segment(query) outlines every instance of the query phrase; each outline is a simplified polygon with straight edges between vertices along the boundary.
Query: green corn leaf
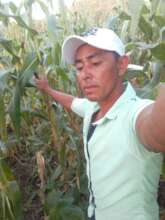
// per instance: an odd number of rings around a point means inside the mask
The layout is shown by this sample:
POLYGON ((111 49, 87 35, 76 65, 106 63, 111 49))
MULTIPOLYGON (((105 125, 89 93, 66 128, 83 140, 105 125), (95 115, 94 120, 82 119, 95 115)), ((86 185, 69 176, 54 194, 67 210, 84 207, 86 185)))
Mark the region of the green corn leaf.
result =
POLYGON ((6 216, 8 216, 7 219, 14 220, 15 220, 14 213, 13 212, 11 204, 12 206, 12 204, 9 200, 8 196, 5 197, 6 202, 6 206, 7 212, 8 215, 6 216))
POLYGON ((49 216, 50 220, 58 219, 59 220, 85 220, 83 211, 80 208, 73 205, 67 200, 65 199, 60 199, 57 204, 54 208, 50 210, 50 214, 49 216))
POLYGON ((6 115, 5 110, 4 97, 2 93, 0 93, 0 134, 1 140, 5 142, 7 140, 7 136, 6 121, 6 115))
POLYGON ((165 17, 157 15, 158 16, 154 16, 154 20, 157 25, 161 28, 165 26, 165 17))
POLYGON ((64 0, 56 0, 58 1, 58 5, 60 10, 60 13, 63 14, 65 13, 66 7, 64 0))
POLYGON ((21 17, 21 16, 16 15, 12 15, 4 13, 1 9, 0 11, 0 16, 3 17, 13 18, 17 23, 17 24, 23 28, 28 30, 32 35, 36 35, 39 33, 37 31, 29 27, 24 21, 21 17))
POLYGON ((112 16, 108 19, 108 23, 107 27, 110 29, 115 30, 116 25, 118 21, 118 16, 112 16))
POLYGON ((57 41, 53 46, 52 51, 51 49, 52 60, 55 65, 60 65, 61 57, 61 47, 59 43, 57 41))
POLYGON ((0 92, 1 90, 0 97, 0 134, 2 141, 6 141, 7 140, 7 136, 6 121, 6 114, 5 109, 4 96, 2 92, 7 88, 6 79, 7 76, 9 72, 9 70, 3 71, 4 70, 0 71, 0 92))
POLYGON ((47 17, 47 25, 49 40, 50 38, 51 42, 55 42, 57 40, 56 37, 57 36, 56 33, 57 27, 57 23, 56 19, 54 15, 51 15, 47 17))
POLYGON ((5 198, 5 192, 4 194, 1 190, 0 199, 0 209, 1 207, 0 211, 1 209, 0 214, 0 218, 3 220, 7 219, 6 218, 6 211, 5 198))
POLYGON ((155 47, 151 48, 151 52, 153 56, 157 59, 164 61, 165 61, 165 43, 163 42, 161 43, 156 45, 155 47))
POLYGON ((141 13, 142 8, 144 4, 144 0, 135 1, 129 0, 128 3, 129 10, 131 17, 131 21, 130 34, 132 39, 134 39, 136 35, 136 33, 138 29, 138 25, 141 13))
POLYGON ((67 207, 64 209, 63 210, 61 214, 62 219, 65 220, 85 220, 83 211, 78 207, 74 206, 76 207, 72 206, 74 207, 67 207))
POLYGON ((49 193, 48 194, 46 200, 44 206, 45 204, 45 209, 47 212, 51 212, 49 211, 54 208, 57 204, 59 200, 62 196, 62 192, 54 190, 53 190, 49 193))
POLYGON ((7 165, 4 159, 0 158, 0 181, 4 183, 8 181, 13 181, 14 180, 14 176, 12 172, 11 171, 11 170, 7 165))
POLYGON ((143 33, 144 33, 147 38, 147 39, 151 40, 152 38, 153 33, 152 28, 153 27, 149 24, 150 23, 146 21, 143 16, 141 16, 139 22, 139 27, 143 33))
POLYGON ((43 112, 35 111, 29 108, 30 109, 25 109, 21 110, 21 116, 26 120, 27 118, 27 121, 31 121, 33 117, 37 117, 43 119, 47 121, 48 119, 44 113, 43 112))
POLYGON ((8 192, 8 197, 11 204, 12 202, 12 204, 14 215, 17 220, 21 220, 23 216, 22 217, 22 212, 21 197, 21 193, 17 182, 14 180, 15 181, 10 181, 8 184, 7 188, 8 192))
POLYGON ((40 6, 43 12, 48 16, 49 14, 49 10, 47 6, 44 2, 40 0, 36 0, 36 1, 40 6))
POLYGON ((146 86, 145 85, 143 89, 145 90, 149 89, 153 89, 160 81, 160 78, 162 73, 164 69, 165 60, 164 62, 157 60, 159 61, 154 61, 151 63, 151 67, 152 77, 148 84, 146 86))
POLYGON ((3 39, 5 38, 0 37, 0 45, 9 53, 18 61, 21 59, 16 55, 14 50, 13 43, 11 40, 3 39))
POLYGON ((153 57, 154 57, 159 60, 164 61, 165 59, 165 43, 163 42, 154 44, 152 43, 153 44, 148 44, 144 42, 135 42, 137 43, 132 43, 127 45, 127 50, 129 50, 137 47, 138 48, 144 50, 150 50, 153 57))
POLYGON ((136 49, 136 44, 132 42, 128 43, 125 45, 125 48, 126 52, 133 50, 135 47, 136 49))
POLYGON ((63 81, 68 81, 68 79, 69 79, 67 74, 64 69, 59 66, 57 66, 56 69, 57 75, 60 76, 63 81))
POLYGON ((157 15, 159 15, 164 16, 165 14, 165 1, 164 0, 160 0, 158 5, 157 8, 157 15))
POLYGON ((14 71, 13 70, 11 67, 10 69, 6 69, 0 70, 0 92, 3 92, 7 87, 7 80, 10 73, 14 71))
POLYGON ((27 29, 32 35, 36 35, 39 33, 37 31, 29 27, 24 21, 21 17, 22 16, 14 16, 10 15, 10 17, 12 17, 17 23, 17 24, 23 28, 27 29))
POLYGON ((15 88, 15 90, 14 95, 10 106, 9 109, 9 113, 13 123, 15 130, 17 138, 19 139, 20 135, 20 131, 21 119, 21 111, 20 102, 22 93, 19 83, 19 82, 18 80, 15 88))
MULTIPOLYGON (((147 14, 151 13, 150 12, 149 8, 151 7, 146 7, 148 6, 144 4, 142 8, 141 15, 147 14)), ((144 0, 144 2, 145 4, 145 0, 144 0)))
POLYGON ((15 6, 14 2, 9 2, 9 6, 13 14, 16 14, 18 9, 16 5, 15 6))
POLYGON ((21 97, 24 91, 25 86, 29 83, 29 81, 34 73, 34 71, 38 63, 38 58, 34 55, 36 54, 31 54, 27 56, 25 63, 23 67, 23 71, 18 80, 16 84, 14 95, 9 110, 10 116, 12 120, 15 130, 17 136, 19 139, 20 134, 21 116, 21 108, 20 104, 21 100, 21 97))
POLYGON ((19 85, 22 91, 24 91, 22 90, 26 87, 24 86, 27 86, 30 81, 30 80, 34 74, 36 68, 38 64, 38 58, 36 57, 30 64, 29 62, 29 66, 22 72, 19 82, 19 85))
POLYGON ((23 220, 21 203, 21 197, 20 190, 18 184, 15 180, 10 168, 7 165, 3 159, 1 159, 0 162, 0 182, 1 186, 3 186, 0 191, 0 201, 1 205, 0 214, 1 219, 6 220, 6 219, 13 220, 17 219, 19 220, 23 220))
POLYGON ((160 81, 161 75, 163 72, 164 70, 165 72, 165 59, 164 62, 157 60, 158 61, 153 61, 151 64, 152 80, 151 78, 150 84, 151 88, 155 87, 160 81))
POLYGON ((49 15, 47 18, 47 27, 49 40, 53 43, 58 41, 61 40, 63 40, 59 38, 59 30, 63 29, 58 25, 57 20, 55 15, 49 15))
POLYGON ((125 12, 123 11, 122 11, 119 16, 120 19, 123 20, 131 20, 131 16, 125 12))
POLYGON ((123 23, 120 36, 123 42, 126 42, 128 34, 128 30, 130 23, 130 21, 129 20, 125 20, 123 23))
POLYGON ((165 26, 161 28, 160 33, 160 40, 165 42, 165 26))
POLYGON ((165 161, 162 166, 162 176, 165 181, 165 161))
POLYGON ((61 165, 58 165, 54 172, 53 171, 52 179, 55 180, 59 178, 59 177, 62 173, 62 169, 61 165))
POLYGON ((153 16, 156 12, 160 2, 160 0, 152 0, 151 5, 151 15, 153 16))

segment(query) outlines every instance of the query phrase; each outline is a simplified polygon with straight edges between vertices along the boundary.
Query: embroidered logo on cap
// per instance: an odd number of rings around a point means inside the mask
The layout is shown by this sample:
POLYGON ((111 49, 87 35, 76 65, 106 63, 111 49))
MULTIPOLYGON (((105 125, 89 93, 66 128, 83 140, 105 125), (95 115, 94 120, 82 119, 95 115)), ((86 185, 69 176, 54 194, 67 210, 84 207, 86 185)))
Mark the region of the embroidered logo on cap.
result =
POLYGON ((91 29, 90 29, 87 31, 80 34, 80 36, 85 37, 92 35, 96 35, 96 34, 98 30, 98 28, 93 28, 91 29))

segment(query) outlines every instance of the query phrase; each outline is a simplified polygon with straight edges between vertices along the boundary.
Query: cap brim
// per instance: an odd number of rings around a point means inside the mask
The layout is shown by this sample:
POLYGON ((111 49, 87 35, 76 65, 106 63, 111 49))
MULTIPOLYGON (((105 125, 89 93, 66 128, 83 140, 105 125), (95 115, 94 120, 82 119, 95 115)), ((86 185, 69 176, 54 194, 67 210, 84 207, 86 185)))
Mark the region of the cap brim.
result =
POLYGON ((64 42, 62 48, 62 59, 68 64, 74 64, 75 62, 75 57, 77 49, 82 45, 86 43, 90 43, 83 38, 84 37, 76 36, 70 36, 72 37, 68 37, 64 42))

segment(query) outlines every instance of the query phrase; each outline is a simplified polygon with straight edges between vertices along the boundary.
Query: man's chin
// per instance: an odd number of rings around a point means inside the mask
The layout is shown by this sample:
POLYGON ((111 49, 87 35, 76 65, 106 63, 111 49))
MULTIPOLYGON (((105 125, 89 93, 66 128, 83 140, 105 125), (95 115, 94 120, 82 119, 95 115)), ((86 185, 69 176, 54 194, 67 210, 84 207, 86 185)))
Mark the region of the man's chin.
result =
POLYGON ((97 98, 93 96, 90 96, 86 95, 86 97, 89 101, 93 101, 97 102, 97 98))

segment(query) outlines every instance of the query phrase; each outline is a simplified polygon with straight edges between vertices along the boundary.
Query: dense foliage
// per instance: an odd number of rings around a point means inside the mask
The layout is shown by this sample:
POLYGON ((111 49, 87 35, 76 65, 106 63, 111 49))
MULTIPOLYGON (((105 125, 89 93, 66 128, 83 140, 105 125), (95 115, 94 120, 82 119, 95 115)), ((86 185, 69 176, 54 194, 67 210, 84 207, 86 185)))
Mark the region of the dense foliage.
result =
MULTIPOLYGON (((84 161, 81 132, 81 120, 54 102, 47 96, 36 90, 33 79, 34 72, 47 75, 51 86, 59 90, 82 96, 76 85, 74 76, 75 72, 72 66, 66 67, 61 60, 61 44, 66 35, 73 33, 79 33, 88 29, 91 25, 98 24, 90 18, 84 17, 78 12, 70 11, 63 7, 58 15, 50 14, 49 8, 52 7, 52 1, 48 1, 48 6, 40 0, 33 1, 27 0, 18 7, 14 3, 0 4, 0 18, 1 22, 0 43, 0 114, 0 201, 1 207, 0 218, 4 220, 17 219, 28 219, 79 220, 86 219, 87 200, 88 196, 86 176, 84 170, 84 161), (32 19, 32 6, 36 1, 47 16, 43 22, 37 22, 32 19), (25 9, 26 13, 22 13, 21 9, 25 9)), ((140 96, 154 98, 156 94, 158 84, 165 81, 164 69, 165 59, 165 2, 160 0, 146 1, 128 1, 128 9, 123 11, 120 7, 115 9, 103 23, 108 27, 114 29, 121 37, 126 45, 126 49, 131 58, 131 62, 142 65, 144 69, 128 71, 126 78, 132 82, 140 96)))

